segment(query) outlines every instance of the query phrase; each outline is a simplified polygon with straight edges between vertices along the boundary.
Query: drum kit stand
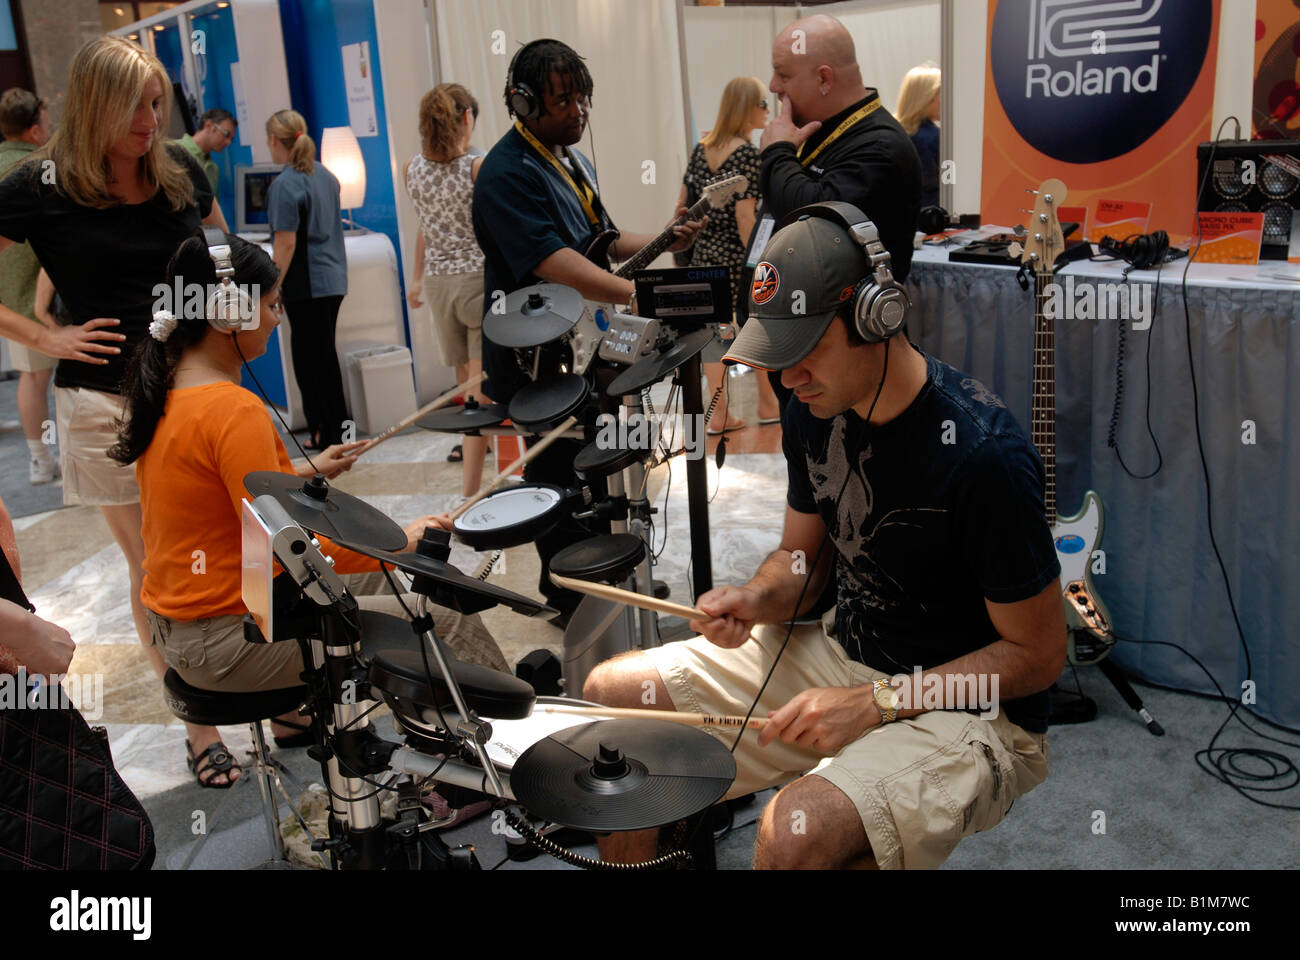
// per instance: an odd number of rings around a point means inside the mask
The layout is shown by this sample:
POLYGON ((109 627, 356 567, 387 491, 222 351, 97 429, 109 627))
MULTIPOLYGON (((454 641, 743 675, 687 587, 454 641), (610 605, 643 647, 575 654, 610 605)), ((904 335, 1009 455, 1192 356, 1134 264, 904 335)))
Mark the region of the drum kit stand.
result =
POLYGON ((732 752, 698 726, 738 726, 741 718, 677 715, 668 723, 662 711, 609 711, 568 698, 538 698, 532 686, 517 677, 456 660, 434 629, 430 603, 471 615, 498 603, 529 618, 555 614, 545 604, 465 574, 448 562, 451 535, 474 549, 500 550, 530 542, 566 515, 608 523, 610 532, 569 545, 550 560, 553 577, 586 593, 566 627, 563 670, 566 690, 577 697, 592 666, 619 653, 660 643, 656 609, 702 615, 655 598, 649 544, 653 508, 645 492, 652 447, 602 443, 594 432, 597 409, 611 415, 617 402, 632 423, 644 415, 641 393, 675 371, 699 404, 698 355, 712 335, 702 330, 673 339, 654 322, 589 307, 571 289, 543 283, 508 296, 505 313, 484 318, 484 335, 504 346, 527 350, 558 342, 569 349, 570 369, 539 375, 504 406, 472 403, 416 419, 424 428, 460 433, 541 435, 522 458, 527 461, 563 436, 588 441, 574 462, 581 487, 525 483, 502 487, 518 461, 452 514, 452 532, 428 528, 414 553, 397 553, 407 542, 401 527, 368 504, 331 488, 319 474, 308 480, 269 471, 246 476, 245 568, 282 569, 267 596, 249 604, 245 633, 252 642, 298 642, 303 650, 307 710, 317 742, 307 750, 321 765, 330 800, 328 834, 311 845, 340 869, 477 868, 473 847, 448 849, 418 796, 431 781, 454 810, 487 797, 509 805, 503 816, 528 842, 571 863, 590 868, 648 869, 683 863, 712 867, 712 832, 699 826, 736 776, 732 752), (696 843, 641 865, 607 864, 578 856, 541 835, 533 820, 597 834, 664 826, 685 820, 696 843), (410 620, 360 609, 313 534, 409 573, 419 605, 410 620), (552 731, 520 752, 498 742, 506 729, 523 736, 529 722, 576 712, 578 725, 552 731), (383 740, 366 718, 381 703, 389 706, 402 743, 383 740), (396 817, 381 817, 380 794, 397 794, 396 817))

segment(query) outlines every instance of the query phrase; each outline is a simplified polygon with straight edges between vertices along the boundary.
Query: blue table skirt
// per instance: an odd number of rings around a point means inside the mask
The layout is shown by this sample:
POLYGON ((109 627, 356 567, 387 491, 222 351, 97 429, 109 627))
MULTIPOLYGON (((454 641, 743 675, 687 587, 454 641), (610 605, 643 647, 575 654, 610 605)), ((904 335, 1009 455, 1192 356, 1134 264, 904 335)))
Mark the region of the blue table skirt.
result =
MULTIPOLYGON (((1125 462, 1135 474, 1149 473, 1157 462, 1144 415, 1150 389, 1150 421, 1165 462, 1154 479, 1127 477, 1107 439, 1115 399, 1120 320, 1061 320, 1056 323, 1058 512, 1075 513, 1087 489, 1098 491, 1105 508, 1105 574, 1093 576, 1118 633, 1150 644, 1120 643, 1111 656, 1131 674, 1158 684, 1212 694, 1215 686, 1185 654, 1153 641, 1179 644, 1197 656, 1229 696, 1241 696, 1246 679, 1254 680, 1255 711, 1289 727, 1300 727, 1300 379, 1300 291, 1266 283, 1246 285, 1195 265, 1188 293, 1191 351, 1200 406, 1200 427, 1209 471, 1214 532, 1249 651, 1249 660, 1239 638, 1207 522, 1207 489, 1196 438, 1180 263, 1163 268, 1153 325, 1145 331, 1126 329, 1123 406, 1115 436, 1125 462), (1254 424, 1254 443, 1243 443, 1245 420, 1254 424), (1150 340, 1150 380, 1145 371, 1150 340)), ((908 330, 921 348, 980 379, 999 394, 1028 429, 1034 297, 1016 284, 1014 269, 916 260, 907 284, 914 303, 908 330)), ((1084 262, 1066 269, 1077 278, 1117 280, 1116 269, 1084 262)), ((1133 273, 1134 284, 1154 282, 1153 270, 1133 273)))

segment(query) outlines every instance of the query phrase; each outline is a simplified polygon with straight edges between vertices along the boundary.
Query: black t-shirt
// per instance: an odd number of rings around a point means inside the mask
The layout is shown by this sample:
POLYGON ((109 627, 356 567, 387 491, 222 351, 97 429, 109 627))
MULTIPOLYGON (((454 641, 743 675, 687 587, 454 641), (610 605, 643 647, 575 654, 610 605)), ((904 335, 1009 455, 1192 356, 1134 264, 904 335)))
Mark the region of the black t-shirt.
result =
MULTIPOLYGON (((484 316, 492 309, 498 291, 503 295, 542 281, 531 272, 539 263, 560 249, 570 248, 583 253, 606 223, 591 225, 576 194, 554 168, 513 126, 493 147, 481 165, 473 192, 472 219, 476 239, 484 255, 484 316)), ((497 402, 506 402, 527 380, 516 364, 514 352, 483 339, 483 367, 489 378, 482 389, 497 402)), ((570 149, 569 154, 582 164, 589 183, 596 184, 594 169, 580 152, 570 149)))
POLYGON ((95 209, 77 204, 43 181, 41 164, 22 166, 0 183, 0 234, 17 242, 28 241, 67 308, 72 323, 82 323, 98 317, 120 318, 120 326, 108 329, 126 335, 121 354, 109 357, 106 366, 60 359, 54 384, 118 393, 126 363, 151 323, 156 285, 165 283, 167 265, 179 244, 198 227, 211 210, 213 199, 210 183, 199 164, 182 146, 169 144, 169 154, 183 166, 194 187, 194 204, 174 212, 162 191, 146 202, 95 209))
MULTIPOLYGON (((836 635, 850 657, 889 674, 932 668, 999 639, 983 602, 1012 603, 1036 596, 1061 574, 1043 504, 1044 474, 1039 456, 1004 403, 979 382, 928 356, 926 383, 913 403, 894 420, 870 431, 852 410, 826 421, 814 417, 804 403, 792 398, 785 414, 783 442, 789 477, 787 501, 794 511, 819 514, 830 531, 836 551, 837 604, 836 635), (857 467, 845 486, 850 462, 857 467)), ((1009 719, 1032 732, 1045 732, 1050 707, 1047 692, 1000 704, 1009 719)))
MULTIPOLYGON (((911 139, 883 105, 848 129, 804 166, 794 146, 787 142, 774 143, 763 150, 760 187, 764 211, 779 220, 793 210, 811 203, 834 200, 849 202, 860 209, 876 224, 882 243, 890 253, 893 276, 901 284, 907 277, 912 259, 914 234, 920 207, 921 183, 920 161, 911 139)), ((827 120, 803 145, 802 155, 807 158, 847 118, 878 95, 870 88, 866 97, 827 120)))

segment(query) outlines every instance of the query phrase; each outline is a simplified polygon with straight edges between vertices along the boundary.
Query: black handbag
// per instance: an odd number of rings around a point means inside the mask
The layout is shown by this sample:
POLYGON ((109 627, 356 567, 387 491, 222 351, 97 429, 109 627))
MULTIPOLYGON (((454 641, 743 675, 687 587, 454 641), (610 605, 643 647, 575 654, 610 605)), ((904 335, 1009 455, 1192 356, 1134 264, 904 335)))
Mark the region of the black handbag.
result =
MULTIPOLYGON (((0 682, 9 686, 0 715, 0 869, 106 870, 151 868, 156 855, 153 828, 145 809, 115 770, 104 727, 91 728, 78 710, 67 704, 57 688, 44 690, 45 700, 57 700, 56 705, 30 699, 19 675, 0 675, 0 682)), ((0 597, 32 609, 4 553, 0 549, 0 597)))

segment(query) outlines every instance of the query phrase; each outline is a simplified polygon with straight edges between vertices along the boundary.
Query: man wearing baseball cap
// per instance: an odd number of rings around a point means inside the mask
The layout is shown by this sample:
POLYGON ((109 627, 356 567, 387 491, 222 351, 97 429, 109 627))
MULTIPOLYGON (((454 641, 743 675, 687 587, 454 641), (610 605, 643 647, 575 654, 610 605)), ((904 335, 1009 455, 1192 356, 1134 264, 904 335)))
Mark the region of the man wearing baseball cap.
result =
MULTIPOLYGON (((977 381, 916 350, 901 332, 909 306, 871 221, 851 204, 820 203, 793 211, 763 251, 751 289, 751 317, 724 360, 778 371, 794 397, 786 415, 783 445, 789 474, 783 542, 745 586, 720 586, 696 602, 713 620, 692 622, 701 637, 619 656, 593 670, 583 696, 606 704, 644 706, 650 682, 658 709, 767 717, 762 733, 746 730, 735 752, 738 769, 729 797, 787 783, 762 814, 755 854, 755 867, 937 867, 964 836, 996 826, 1015 800, 1047 777, 1047 692, 1065 661, 1066 632, 1057 561, 1043 505, 1044 474, 1037 452, 1003 402, 977 381), (812 604, 831 575, 838 586, 836 606, 818 623, 789 625, 812 604)), ((601 842, 606 859, 633 860, 654 856, 653 832, 615 834, 601 842)), ((736 731, 708 728, 730 746, 736 731)))

